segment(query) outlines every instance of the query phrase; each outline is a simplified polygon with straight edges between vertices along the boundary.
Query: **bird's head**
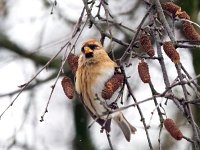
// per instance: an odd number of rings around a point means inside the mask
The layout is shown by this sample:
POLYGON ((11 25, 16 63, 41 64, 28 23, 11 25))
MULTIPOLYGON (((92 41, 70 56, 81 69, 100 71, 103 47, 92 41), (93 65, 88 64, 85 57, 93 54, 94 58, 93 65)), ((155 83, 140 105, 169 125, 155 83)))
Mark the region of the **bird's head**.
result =
POLYGON ((88 40, 83 43, 81 50, 86 59, 93 58, 99 53, 100 54, 102 50, 105 51, 103 48, 103 47, 100 42, 97 41, 92 39, 93 40, 88 40))
POLYGON ((91 65, 92 63, 92 65, 104 62, 112 61, 106 52, 104 48, 101 43, 96 40, 92 39, 90 40, 88 40, 83 43, 81 50, 82 53, 79 58, 79 64, 80 66, 84 64, 91 65))

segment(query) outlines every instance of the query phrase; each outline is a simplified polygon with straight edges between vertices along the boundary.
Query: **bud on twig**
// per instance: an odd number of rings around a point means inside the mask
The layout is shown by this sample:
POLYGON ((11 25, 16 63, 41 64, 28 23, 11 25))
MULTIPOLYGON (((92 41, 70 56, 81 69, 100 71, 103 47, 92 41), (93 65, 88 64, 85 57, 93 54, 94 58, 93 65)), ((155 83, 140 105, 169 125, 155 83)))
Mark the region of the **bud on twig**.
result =
POLYGON ((190 40, 193 40, 200 41, 200 35, 199 34, 190 22, 184 21, 182 27, 183 25, 183 32, 186 38, 190 40))
POLYGON ((151 57, 153 57, 155 54, 151 41, 152 40, 150 40, 148 35, 144 33, 142 33, 140 37, 140 44, 143 50, 151 57))
POLYGON ((181 11, 181 7, 177 5, 172 2, 166 2, 161 4, 163 9, 173 14, 174 16, 176 13, 181 11))
POLYGON ((103 90, 102 91, 102 97, 105 99, 110 99, 116 90, 121 86, 124 81, 124 75, 122 74, 114 74, 106 83, 103 90))
POLYGON ((164 42, 163 44, 163 48, 166 54, 171 60, 173 62, 176 64, 180 62, 180 58, 179 54, 176 50, 171 41, 167 41, 169 42, 164 42))
POLYGON ((164 121, 164 125, 166 129, 174 139, 179 140, 181 140, 183 138, 183 134, 182 133, 178 128, 173 120, 168 118, 169 119, 165 119, 164 121))
POLYGON ((144 60, 140 60, 142 61, 138 64, 138 72, 141 79, 144 83, 149 83, 150 81, 150 75, 148 65, 145 61, 144 63, 144 60))
POLYGON ((69 54, 67 60, 69 65, 71 69, 73 74, 75 74, 78 67, 78 61, 79 57, 74 54, 70 53, 69 54))
POLYGON ((69 77, 66 76, 62 79, 61 84, 63 88, 63 90, 66 96, 70 99, 72 99, 74 95, 74 89, 72 81, 69 77))

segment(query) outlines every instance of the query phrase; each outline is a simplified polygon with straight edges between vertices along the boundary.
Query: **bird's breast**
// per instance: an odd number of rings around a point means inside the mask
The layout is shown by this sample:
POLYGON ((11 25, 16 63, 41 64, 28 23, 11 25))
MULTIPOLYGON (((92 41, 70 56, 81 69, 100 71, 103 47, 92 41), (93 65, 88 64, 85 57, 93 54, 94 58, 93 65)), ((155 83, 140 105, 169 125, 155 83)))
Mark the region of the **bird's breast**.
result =
POLYGON ((104 106, 107 106, 107 102, 102 98, 101 93, 102 95, 102 89, 103 91, 106 82, 113 76, 114 72, 114 68, 111 68, 105 67, 100 70, 99 69, 99 73, 95 80, 94 84, 91 87, 91 91, 94 97, 93 104, 96 110, 97 114, 101 115, 107 112, 107 108, 104 106))
POLYGON ((104 87, 106 82, 114 75, 114 68, 101 68, 103 69, 99 70, 99 73, 96 78, 94 83, 91 87, 92 92, 96 94, 98 94, 99 97, 102 98, 101 95, 101 93, 104 87))
POLYGON ((94 114, 98 116, 101 115, 107 111, 104 104, 102 104, 107 102, 102 98, 101 94, 106 82, 113 76, 114 72, 114 67, 108 66, 92 66, 94 67, 86 66, 79 69, 77 76, 79 78, 78 85, 81 93, 83 97, 83 101, 87 108, 94 114))

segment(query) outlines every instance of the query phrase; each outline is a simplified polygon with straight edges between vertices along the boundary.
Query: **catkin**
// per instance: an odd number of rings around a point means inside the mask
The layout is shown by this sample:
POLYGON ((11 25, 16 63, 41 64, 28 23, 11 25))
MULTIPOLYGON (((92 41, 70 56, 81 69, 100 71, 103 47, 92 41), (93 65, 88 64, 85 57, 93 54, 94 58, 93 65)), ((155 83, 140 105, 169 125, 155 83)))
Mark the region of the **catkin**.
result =
POLYGON ((121 86, 124 81, 124 75, 122 74, 114 74, 111 79, 110 79, 106 82, 103 90, 102 91, 102 97, 105 99, 110 99, 117 89, 121 86))
POLYGON ((153 57, 155 55, 155 51, 154 50, 150 39, 148 35, 144 33, 142 33, 140 37, 140 44, 143 50, 151 57, 153 57))
POLYGON ((68 76, 64 76, 61 82, 61 84, 63 88, 63 90, 66 96, 70 99, 72 99, 74 95, 74 89, 72 81, 68 76))
POLYGON ((173 14, 174 15, 178 12, 182 11, 181 10, 181 7, 177 5, 172 2, 164 2, 166 3, 162 3, 161 5, 163 9, 173 14))
POLYGON ((190 20, 190 16, 184 11, 180 12, 179 10, 177 13, 176 11, 176 16, 177 16, 181 19, 186 19, 190 20))
POLYGON ((179 140, 181 140, 183 138, 183 134, 182 133, 178 128, 173 120, 168 118, 169 119, 165 119, 164 121, 164 125, 166 129, 174 139, 179 140))
POLYGON ((180 62, 180 58, 179 54, 176 50, 174 46, 171 41, 167 41, 169 42, 164 42, 163 44, 163 48, 166 54, 171 60, 173 62, 176 64, 180 62))
POLYGON ((148 65, 146 62, 145 63, 143 59, 138 65, 138 72, 141 79, 144 83, 149 83, 150 81, 150 75, 148 65))
POLYGON ((183 32, 186 38, 190 40, 200 41, 200 35, 199 34, 190 22, 188 22, 184 21, 182 25, 183 27, 183 32))
POLYGON ((75 74, 78 67, 78 61, 79 57, 74 54, 70 53, 69 54, 67 60, 70 68, 71 68, 73 74, 75 74))

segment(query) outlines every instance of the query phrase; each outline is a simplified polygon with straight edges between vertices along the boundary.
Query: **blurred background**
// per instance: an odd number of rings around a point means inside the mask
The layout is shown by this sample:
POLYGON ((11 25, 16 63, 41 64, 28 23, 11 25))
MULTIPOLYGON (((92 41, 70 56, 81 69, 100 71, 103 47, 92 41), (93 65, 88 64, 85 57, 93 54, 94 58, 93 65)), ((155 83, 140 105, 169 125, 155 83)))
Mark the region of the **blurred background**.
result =
MULTIPOLYGON (((51 87, 54 83, 61 64, 63 53, 60 53, 56 59, 46 68, 41 73, 17 99, 13 105, 1 116, 0 125, 0 149, 4 150, 105 150, 110 149, 108 143, 105 133, 100 133, 100 126, 96 123, 88 130, 88 125, 93 121, 84 109, 77 96, 72 100, 68 100, 63 91, 60 82, 62 78, 61 76, 56 85, 48 108, 48 112, 44 117, 44 122, 39 122, 44 111, 51 92, 51 87)), ((71 37, 75 26, 81 14, 83 7, 83 2, 80 0, 73 1, 69 0, 57 0, 55 6, 55 1, 47 0, 0 0, 0 114, 4 111, 20 90, 19 86, 24 84, 32 78, 61 48, 71 37)), ((133 30, 131 31, 119 31, 117 27, 112 27, 113 37, 117 37, 123 41, 129 43, 136 31, 138 26, 146 12, 146 8, 144 2, 140 0, 131 1, 127 0, 113 0, 108 2, 109 9, 116 21, 123 24, 133 30)), ((128 150, 135 149, 140 150, 149 149, 148 144, 142 123, 137 109, 135 107, 125 110, 125 115, 130 122, 137 128, 137 133, 133 135, 130 143, 126 142, 119 128, 112 124, 111 139, 114 148, 118 150, 128 150)), ((158 149, 159 145, 159 134, 160 124, 154 103, 150 101, 141 105, 146 122, 150 126, 149 133, 154 149, 158 149)), ((151 92, 148 86, 142 83, 138 76, 137 69, 138 60, 132 59, 132 66, 127 69, 127 73, 130 78, 131 87, 137 99, 142 100, 151 96, 151 92)), ((200 73, 200 50, 177 49, 181 56, 181 61, 192 77, 200 73)), ((191 131, 189 125, 177 109, 175 105, 170 101, 165 105, 166 99, 160 99, 160 103, 164 108, 168 117, 174 118, 186 137, 191 137, 191 131)), ((176 149, 187 150, 192 149, 190 143, 185 140, 177 141, 170 137, 164 129, 161 133, 161 146, 163 150, 171 150, 176 149)), ((181 0, 176 2, 191 16, 191 20, 199 24, 200 12, 200 4, 198 0, 193 0, 187 1, 181 0)), ((101 36, 95 27, 90 28, 87 24, 77 42, 75 49, 77 56, 80 52, 80 45, 84 40, 94 38, 100 40, 101 36)), ((164 86, 162 76, 160 72, 159 64, 154 62, 149 62, 151 75, 154 86, 158 88, 160 93, 164 90, 164 86)), ((105 47, 119 54, 123 51, 122 47, 106 38, 105 43, 105 47)), ((166 66, 169 71, 169 76, 171 83, 176 77, 175 68, 170 67, 174 64, 166 57, 166 66)), ((66 64, 64 72, 74 79, 66 64)), ((176 88, 177 95, 181 95, 180 88, 176 88)), ((198 108, 194 108, 194 114, 200 113, 198 108)), ((177 33, 177 38, 184 39, 181 34, 177 33)), ((200 119, 196 114, 196 120, 200 125, 200 119)), ((133 103, 130 99, 124 105, 133 103)), ((195 93, 190 92, 192 99, 195 93)), ((83 15, 84 22, 87 15, 83 15)), ((101 27, 106 27, 103 23, 101 27)))

